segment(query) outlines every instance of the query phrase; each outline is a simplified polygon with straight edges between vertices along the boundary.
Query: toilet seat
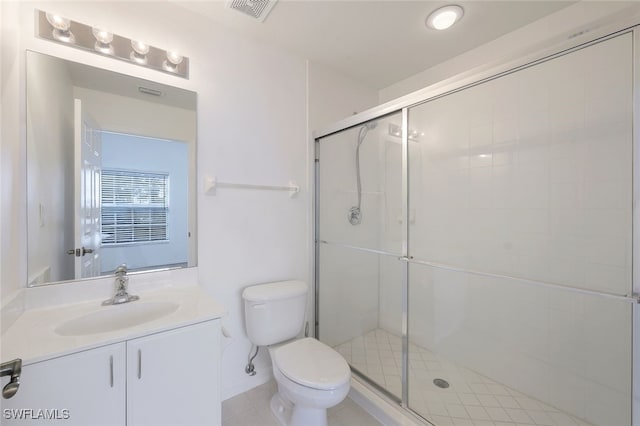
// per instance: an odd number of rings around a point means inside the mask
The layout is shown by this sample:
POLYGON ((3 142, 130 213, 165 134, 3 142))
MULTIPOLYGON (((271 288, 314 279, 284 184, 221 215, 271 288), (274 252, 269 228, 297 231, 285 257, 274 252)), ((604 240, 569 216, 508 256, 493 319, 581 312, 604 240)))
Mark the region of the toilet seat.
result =
POLYGON ((273 353, 274 364, 283 375, 290 380, 305 387, 321 390, 332 390, 340 387, 349 382, 351 374, 349 366, 341 355, 330 347, 313 338, 304 338, 284 345, 276 349, 273 353))

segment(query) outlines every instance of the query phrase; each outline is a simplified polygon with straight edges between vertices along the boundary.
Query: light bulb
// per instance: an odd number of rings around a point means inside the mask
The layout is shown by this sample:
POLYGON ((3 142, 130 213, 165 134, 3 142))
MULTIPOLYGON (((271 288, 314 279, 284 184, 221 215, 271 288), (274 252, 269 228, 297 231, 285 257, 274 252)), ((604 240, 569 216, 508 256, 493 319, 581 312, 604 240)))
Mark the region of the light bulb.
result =
POLYGON ((132 40, 131 43, 132 48, 136 54, 144 56, 148 53, 150 48, 149 45, 139 41, 132 40))
POLYGON ((75 43, 75 38, 73 34, 70 30, 71 21, 69 19, 65 18, 60 15, 53 13, 47 12, 45 16, 50 25, 53 27, 52 35, 55 40, 61 41, 67 43, 75 43))
POLYGON ((47 21, 56 29, 65 32, 69 30, 70 26, 70 20, 59 15, 53 13, 47 12, 46 17, 47 21))
POLYGON ((95 50, 101 53, 109 55, 114 55, 114 49, 111 43, 113 39, 113 33, 93 27, 92 32, 96 40, 94 47, 95 50))
POLYGON ((163 61, 163 68, 167 71, 172 72, 176 72, 179 64, 183 61, 183 56, 175 52, 171 51, 167 51, 167 59, 163 61))
POLYGON ((94 36, 99 43, 107 45, 111 43, 113 39, 113 33, 93 27, 92 32, 94 36))
POLYGON ((178 53, 174 51, 167 51, 167 61, 176 66, 180 64, 183 60, 183 56, 178 53))
POLYGON ((133 50, 130 55, 130 59, 135 62, 143 65, 147 64, 147 59, 146 55, 150 49, 149 45, 139 41, 132 40, 131 45, 133 50))
POLYGON ((459 5, 449 5, 436 10, 430 14, 426 21, 426 25, 432 29, 441 30, 447 29, 457 22, 458 20, 462 18, 464 11, 459 5))

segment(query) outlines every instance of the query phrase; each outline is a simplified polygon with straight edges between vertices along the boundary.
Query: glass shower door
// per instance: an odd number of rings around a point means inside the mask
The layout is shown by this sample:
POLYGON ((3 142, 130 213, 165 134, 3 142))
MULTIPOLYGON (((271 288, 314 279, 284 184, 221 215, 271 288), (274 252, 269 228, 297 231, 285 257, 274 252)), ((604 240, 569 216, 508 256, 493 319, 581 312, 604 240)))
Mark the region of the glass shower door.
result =
POLYGON ((631 342, 632 310, 631 295, 632 241, 632 37, 625 34, 409 109, 409 128, 425 135, 409 145, 409 168, 419 176, 410 181, 409 201, 415 220, 410 224, 409 307, 409 408, 437 425, 467 424, 602 425, 631 425, 631 342))
POLYGON ((402 289, 405 265, 397 259, 402 255, 403 237, 401 169, 402 161, 401 114, 394 114, 320 139, 317 143, 319 165, 316 185, 319 199, 317 238, 318 338, 341 353, 353 369, 398 400, 402 397, 402 329, 402 289))

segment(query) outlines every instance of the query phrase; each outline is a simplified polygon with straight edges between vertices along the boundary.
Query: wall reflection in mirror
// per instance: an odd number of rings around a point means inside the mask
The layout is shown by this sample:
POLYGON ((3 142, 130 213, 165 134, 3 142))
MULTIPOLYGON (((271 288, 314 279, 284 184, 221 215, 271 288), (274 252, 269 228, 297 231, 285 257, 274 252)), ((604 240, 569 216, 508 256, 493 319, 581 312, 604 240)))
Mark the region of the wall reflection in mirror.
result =
POLYGON ((196 265, 195 203, 196 93, 185 90, 28 51, 27 56, 27 144, 28 286, 111 274, 119 264, 126 263, 130 271, 145 271, 196 265))

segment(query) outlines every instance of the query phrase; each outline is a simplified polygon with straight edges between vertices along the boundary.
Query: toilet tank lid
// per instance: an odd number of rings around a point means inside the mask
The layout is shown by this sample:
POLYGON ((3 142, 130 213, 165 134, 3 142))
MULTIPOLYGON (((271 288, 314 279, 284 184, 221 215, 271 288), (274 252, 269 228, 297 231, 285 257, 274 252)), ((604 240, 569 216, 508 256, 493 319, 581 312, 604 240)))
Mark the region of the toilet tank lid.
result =
POLYGON ((307 294, 307 285, 304 281, 294 280, 289 281, 282 281, 250 286, 245 288, 242 294, 244 300, 252 302, 262 302, 274 300, 285 299, 307 294))

